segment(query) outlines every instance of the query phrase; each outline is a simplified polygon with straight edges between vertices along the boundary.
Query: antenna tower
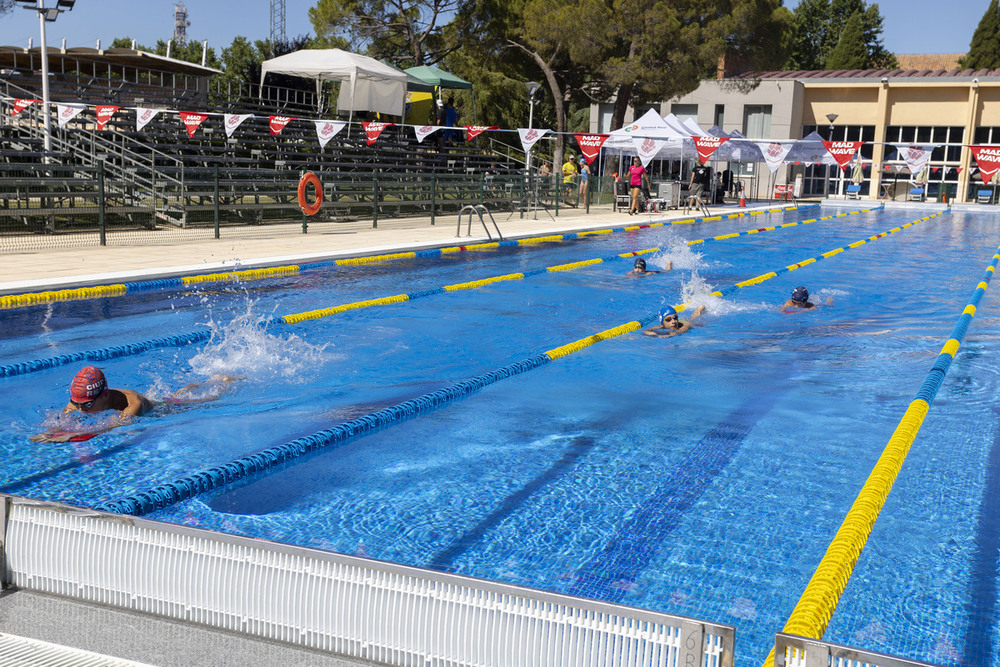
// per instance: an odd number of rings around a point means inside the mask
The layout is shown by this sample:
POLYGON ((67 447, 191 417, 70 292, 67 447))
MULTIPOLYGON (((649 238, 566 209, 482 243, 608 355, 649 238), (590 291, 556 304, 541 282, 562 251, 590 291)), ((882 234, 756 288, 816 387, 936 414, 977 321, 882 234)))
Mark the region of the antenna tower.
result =
POLYGON ((272 45, 277 43, 286 41, 285 16, 285 0, 270 0, 270 40, 272 45))
POLYGON ((187 42, 187 27, 191 26, 187 18, 188 17, 187 10, 183 2, 177 2, 174 7, 174 27, 173 40, 177 47, 184 47, 187 42))

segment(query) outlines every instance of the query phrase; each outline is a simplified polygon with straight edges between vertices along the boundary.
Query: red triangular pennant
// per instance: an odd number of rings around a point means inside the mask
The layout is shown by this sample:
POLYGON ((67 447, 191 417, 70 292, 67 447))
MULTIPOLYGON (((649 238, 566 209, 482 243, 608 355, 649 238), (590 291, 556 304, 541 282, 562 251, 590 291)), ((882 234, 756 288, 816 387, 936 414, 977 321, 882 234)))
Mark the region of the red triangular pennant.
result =
POLYGON ((27 107, 37 102, 41 102, 41 100, 29 99, 15 99, 14 104, 11 111, 11 116, 15 116, 27 107))
POLYGON ((369 122, 367 123, 362 123, 367 139, 367 145, 371 145, 374 144, 380 135, 385 129, 394 125, 393 123, 375 122, 369 122))
POLYGON ((598 157, 600 150, 608 138, 608 134, 573 134, 588 165, 592 164, 594 160, 598 157))
POLYGON ((188 135, 192 138, 200 125, 208 118, 207 114, 192 112, 178 111, 180 117, 186 128, 188 135))
POLYGON ((96 126, 98 130, 103 130, 114 115, 121 107, 110 105, 98 105, 96 108, 96 115, 97 119, 96 126))
POLYGON ((700 162, 704 165, 710 157, 724 142, 728 140, 728 137, 716 137, 702 136, 694 138, 695 143, 700 162))
POLYGON ((273 135, 278 135, 290 121, 294 120, 294 117, 278 116, 269 116, 269 121, 270 133, 273 135))
POLYGON ((471 141, 473 139, 477 136, 488 130, 493 130, 499 128, 496 126, 472 126, 466 125, 465 128, 467 132, 467 141, 471 141))
POLYGON ((846 171, 846 167, 864 142, 860 141, 822 141, 823 145, 840 166, 842 170, 846 171))
POLYGON ((988 146, 974 145, 970 147, 980 172, 980 176, 985 184, 989 184, 993 177, 1000 168, 1000 146, 988 146))

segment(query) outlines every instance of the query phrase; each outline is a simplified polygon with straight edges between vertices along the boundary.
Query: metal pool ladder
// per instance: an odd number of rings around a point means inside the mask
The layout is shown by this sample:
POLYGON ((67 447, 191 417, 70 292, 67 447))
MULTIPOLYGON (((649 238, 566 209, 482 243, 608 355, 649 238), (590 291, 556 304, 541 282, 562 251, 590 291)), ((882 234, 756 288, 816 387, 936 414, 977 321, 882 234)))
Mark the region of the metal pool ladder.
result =
POLYGON ((468 211, 468 222, 466 236, 471 236, 471 230, 473 218, 473 213, 477 214, 482 225, 488 237, 492 241, 494 239, 489 227, 486 222, 483 213, 487 215, 492 223, 498 240, 503 240, 503 237, 495 220, 492 214, 486 206, 480 204, 476 205, 466 205, 460 211, 458 219, 458 224, 456 236, 461 236, 462 219, 464 214, 468 211))

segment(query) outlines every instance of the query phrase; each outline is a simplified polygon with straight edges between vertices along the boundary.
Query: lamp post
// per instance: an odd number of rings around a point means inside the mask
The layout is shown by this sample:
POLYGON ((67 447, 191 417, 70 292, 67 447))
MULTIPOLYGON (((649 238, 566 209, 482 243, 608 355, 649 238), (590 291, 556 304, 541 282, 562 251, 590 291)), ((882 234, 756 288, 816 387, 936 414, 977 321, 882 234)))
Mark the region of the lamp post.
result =
MULTIPOLYGON (((829 128, 829 141, 834 141, 834 123, 839 114, 831 113, 826 115, 826 117, 830 123, 829 128)), ((827 172, 827 177, 825 180, 825 192, 824 196, 829 196, 829 175, 827 172)), ((827 171, 828 173, 829 165, 827 171)))
POLYGON ((39 18, 40 28, 40 40, 42 75, 42 92, 44 139, 45 163, 49 161, 48 155, 51 151, 51 134, 49 104, 49 85, 46 31, 46 22, 54 22, 60 13, 71 10, 76 0, 56 0, 55 6, 46 8, 43 0, 15 0, 24 4, 24 8, 36 11, 39 18))
MULTIPOLYGON (((535 103, 535 96, 540 87, 539 82, 530 81, 525 83, 527 89, 529 102, 529 117, 528 130, 533 129, 533 111, 535 103)), ((531 166, 531 162, 533 150, 529 149, 526 159, 526 165, 530 175, 531 166)))

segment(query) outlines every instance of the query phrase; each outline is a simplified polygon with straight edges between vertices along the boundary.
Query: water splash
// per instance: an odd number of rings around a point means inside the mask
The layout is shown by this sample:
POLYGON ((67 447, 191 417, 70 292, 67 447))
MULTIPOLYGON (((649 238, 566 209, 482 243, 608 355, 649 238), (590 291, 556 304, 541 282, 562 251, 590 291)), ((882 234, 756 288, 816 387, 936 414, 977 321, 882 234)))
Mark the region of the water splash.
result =
POLYGON ((330 344, 317 346, 309 344, 294 334, 268 332, 274 324, 273 313, 258 312, 257 301, 248 298, 245 311, 223 325, 211 314, 207 325, 212 329, 211 337, 202 350, 188 362, 193 373, 208 378, 219 376, 240 377, 252 381, 265 381, 302 382, 314 375, 324 362, 324 352, 330 344))

